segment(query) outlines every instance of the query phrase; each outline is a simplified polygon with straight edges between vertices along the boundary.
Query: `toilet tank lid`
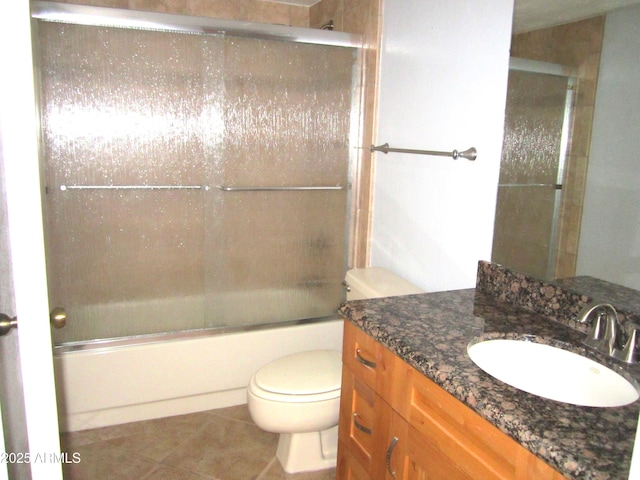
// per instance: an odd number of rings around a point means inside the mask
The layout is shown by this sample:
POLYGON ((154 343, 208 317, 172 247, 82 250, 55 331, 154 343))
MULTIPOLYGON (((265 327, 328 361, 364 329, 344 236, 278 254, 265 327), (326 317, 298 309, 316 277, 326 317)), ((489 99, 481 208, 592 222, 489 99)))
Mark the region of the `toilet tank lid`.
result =
POLYGON ((255 381, 260 388, 273 393, 295 395, 316 394, 339 390, 341 385, 341 352, 332 350, 316 350, 296 353, 277 359, 261 368, 255 375, 255 381))
POLYGON ((354 269, 347 271, 345 279, 348 285, 359 292, 366 298, 373 298, 423 293, 425 292, 405 279, 382 267, 369 267, 365 268, 354 269))

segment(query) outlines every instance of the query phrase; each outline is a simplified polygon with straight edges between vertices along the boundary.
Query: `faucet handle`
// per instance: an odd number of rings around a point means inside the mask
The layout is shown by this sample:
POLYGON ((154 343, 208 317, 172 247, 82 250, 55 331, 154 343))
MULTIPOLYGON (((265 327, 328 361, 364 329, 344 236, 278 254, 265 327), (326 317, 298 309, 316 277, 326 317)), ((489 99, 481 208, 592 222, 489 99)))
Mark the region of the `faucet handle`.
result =
POLYGON ((593 321, 589 332, 588 337, 585 342, 594 346, 598 345, 603 339, 603 335, 605 331, 606 313, 602 310, 598 312, 593 321))
POLYGON ((638 363, 640 356, 638 353, 638 326, 634 324, 630 324, 626 329, 628 334, 628 338, 622 350, 616 350, 614 353, 614 357, 627 363, 638 363))
POLYGON ((609 355, 613 355, 617 345, 622 345, 619 336, 620 325, 616 310, 611 304, 601 303, 595 301, 586 305, 579 313, 577 319, 581 323, 591 325, 591 329, 585 341, 586 344, 609 355))

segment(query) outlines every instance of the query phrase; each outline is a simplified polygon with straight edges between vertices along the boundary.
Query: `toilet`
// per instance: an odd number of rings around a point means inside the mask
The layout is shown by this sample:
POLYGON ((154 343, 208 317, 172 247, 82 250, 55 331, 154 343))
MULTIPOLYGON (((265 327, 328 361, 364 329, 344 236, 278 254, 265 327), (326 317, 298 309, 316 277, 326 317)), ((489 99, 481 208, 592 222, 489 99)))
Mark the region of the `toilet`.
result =
MULTIPOLYGON (((338 427, 342 365, 341 352, 333 350, 315 350, 295 353, 277 359, 259 369, 251 378, 247 390, 248 411, 256 425, 263 430, 280 434, 276 455, 286 473, 320 470, 335 467, 337 455, 338 427)), ((344 280, 347 291, 347 300, 352 300, 409 294, 423 292, 419 288, 389 271, 379 267, 349 270, 344 280)))
POLYGON ((382 267, 369 267, 367 268, 354 269, 347 271, 344 283, 347 290, 347 301, 404 295, 424 293, 425 292, 405 279, 382 267))

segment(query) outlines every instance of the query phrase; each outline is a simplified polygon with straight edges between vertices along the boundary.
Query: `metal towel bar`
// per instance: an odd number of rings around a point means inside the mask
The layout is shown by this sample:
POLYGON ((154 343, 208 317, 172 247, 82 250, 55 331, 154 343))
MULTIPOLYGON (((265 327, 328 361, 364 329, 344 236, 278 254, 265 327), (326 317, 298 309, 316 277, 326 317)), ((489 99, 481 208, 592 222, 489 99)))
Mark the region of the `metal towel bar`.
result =
POLYGON ((551 187, 557 190, 562 190, 564 185, 560 184, 556 184, 534 183, 512 183, 508 184, 506 183, 504 184, 498 184, 499 187, 551 187))
POLYGON ((176 189, 181 190, 207 190, 211 187, 199 185, 60 185, 59 189, 62 191, 71 190, 91 190, 95 189, 102 190, 172 190, 176 189))
POLYGON ((297 191, 320 190, 344 190, 343 186, 338 185, 334 186, 278 186, 276 187, 258 186, 236 187, 232 186, 217 186, 218 189, 226 192, 247 191, 297 191))
MULTIPOLYGON (((212 187, 199 185, 60 185, 60 191, 75 190, 166 190, 208 190, 212 187)), ((249 186, 245 187, 227 186, 217 186, 216 188, 222 191, 228 192, 243 191, 297 191, 320 190, 342 190, 345 188, 339 184, 334 186, 249 186)))
POLYGON ((452 152, 437 151, 423 150, 410 149, 394 148, 390 147, 388 143, 378 146, 370 145, 370 152, 379 151, 386 154, 390 152, 416 154, 438 156, 443 156, 452 157, 453 159, 464 158, 472 161, 477 158, 477 150, 473 147, 461 152, 457 150, 453 150, 452 152))

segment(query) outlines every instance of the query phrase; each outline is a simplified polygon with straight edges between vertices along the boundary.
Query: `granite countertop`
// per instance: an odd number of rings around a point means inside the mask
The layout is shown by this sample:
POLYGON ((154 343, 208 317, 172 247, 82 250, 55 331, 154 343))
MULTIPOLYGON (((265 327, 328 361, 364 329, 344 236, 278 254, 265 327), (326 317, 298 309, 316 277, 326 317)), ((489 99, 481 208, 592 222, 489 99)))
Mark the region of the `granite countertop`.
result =
MULTIPOLYGON (((572 350, 591 357, 616 370, 624 366, 580 345, 586 334, 548 317, 512 304, 478 289, 462 290, 347 302, 340 309, 341 314, 397 355, 568 478, 573 479, 627 479, 640 407, 640 400, 624 407, 598 408, 569 405, 529 394, 498 381, 477 367, 466 353, 468 344, 478 338, 520 338, 526 335, 539 342, 570 344, 572 350)), ((640 366, 623 367, 636 380, 640 379, 640 366)))

